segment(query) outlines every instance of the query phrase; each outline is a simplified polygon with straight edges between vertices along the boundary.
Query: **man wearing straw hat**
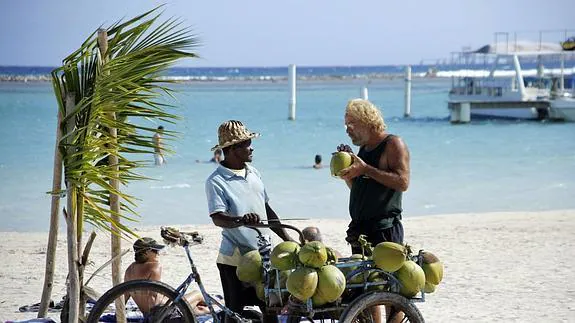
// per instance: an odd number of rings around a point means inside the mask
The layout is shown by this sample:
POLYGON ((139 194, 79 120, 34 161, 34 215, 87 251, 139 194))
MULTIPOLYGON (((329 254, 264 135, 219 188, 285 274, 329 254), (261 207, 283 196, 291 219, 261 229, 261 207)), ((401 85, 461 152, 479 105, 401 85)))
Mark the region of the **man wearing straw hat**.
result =
MULTIPOLYGON (((254 287, 247 286, 236 277, 236 268, 242 255, 252 250, 257 250, 257 232, 242 225, 258 223, 264 214, 269 221, 275 220, 279 222, 278 217, 268 203, 268 196, 258 170, 249 164, 252 160, 253 148, 251 147, 252 139, 257 138, 260 134, 249 131, 240 121, 230 120, 221 124, 218 130, 218 144, 211 150, 222 149, 224 157, 219 166, 208 178, 205 186, 210 216, 214 224, 222 228, 222 239, 217 260, 226 305, 235 312, 241 312, 246 305, 259 305, 264 315, 264 322, 277 322, 277 315, 265 315, 264 304, 257 298, 254 287)), ((274 228, 273 231, 284 240, 292 240, 284 229, 274 228)), ((226 321, 233 322, 229 316, 226 321)), ((270 232, 263 228, 262 232, 270 232)))

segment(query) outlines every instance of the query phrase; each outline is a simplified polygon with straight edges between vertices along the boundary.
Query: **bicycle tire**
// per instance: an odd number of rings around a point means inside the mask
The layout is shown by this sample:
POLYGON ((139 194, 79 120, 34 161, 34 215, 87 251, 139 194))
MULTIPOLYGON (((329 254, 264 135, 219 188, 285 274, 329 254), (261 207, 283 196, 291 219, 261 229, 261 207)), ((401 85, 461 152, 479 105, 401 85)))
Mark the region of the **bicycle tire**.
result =
POLYGON ((308 323, 312 323, 316 322, 327 323, 335 322, 335 320, 326 318, 314 319, 313 319, 306 317, 292 316, 288 316, 286 323, 301 323, 299 322, 308 323))
MULTIPOLYGON (((319 322, 324 323, 331 322, 335 322, 337 318, 337 315, 332 313, 322 312, 324 313, 316 313, 313 318, 302 316, 301 316, 290 314, 287 316, 286 323, 301 323, 299 322, 310 323, 319 322)), ((337 311, 340 312, 342 311, 337 311)))
MULTIPOLYGON (((87 321, 89 323, 95 323, 99 321, 111 304, 113 304, 120 296, 140 290, 144 290, 150 292, 155 292, 165 296, 169 300, 161 306, 167 306, 166 310, 171 311, 177 308, 181 317, 176 321, 186 323, 195 323, 197 322, 187 301, 183 298, 174 304, 174 300, 179 294, 170 286, 160 281, 140 280, 133 280, 116 285, 101 296, 91 309, 87 321)), ((169 319, 162 319, 154 321, 153 319, 146 322, 169 322, 169 319)), ((160 308, 160 310, 164 310, 164 308, 160 308)))
MULTIPOLYGON (((391 306, 397 312, 403 312, 408 321, 403 321, 401 322, 420 323, 425 323, 424 319, 421 313, 413 302, 399 294, 388 292, 375 291, 370 293, 365 294, 359 297, 350 304, 343 312, 339 320, 340 323, 363 323, 370 322, 369 318, 362 318, 361 316, 366 314, 370 316, 372 315, 365 311, 374 306, 383 305, 391 306)), ((387 322, 392 318, 386 318, 387 322)), ((381 314, 385 317, 385 312, 381 314)))

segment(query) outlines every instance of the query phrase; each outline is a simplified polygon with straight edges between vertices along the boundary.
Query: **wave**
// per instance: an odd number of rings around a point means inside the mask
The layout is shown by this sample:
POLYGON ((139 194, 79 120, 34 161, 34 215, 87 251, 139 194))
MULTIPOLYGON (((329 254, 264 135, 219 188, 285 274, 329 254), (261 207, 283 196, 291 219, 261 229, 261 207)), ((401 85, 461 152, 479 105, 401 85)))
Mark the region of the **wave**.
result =
POLYGON ((186 183, 182 183, 180 184, 170 185, 154 186, 150 186, 151 189, 176 189, 185 188, 189 188, 192 186, 186 183))
MULTIPOLYGON (((175 68, 169 70, 161 79, 168 81, 183 82, 284 82, 288 80, 286 68, 199 68, 195 69, 187 68, 175 68)), ((402 79, 404 75, 404 67, 398 66, 375 66, 371 67, 300 67, 297 71, 297 81, 312 81, 387 80, 402 79)), ((463 77, 488 77, 491 71, 483 66, 451 66, 437 67, 413 66, 412 78, 440 78, 463 77)), ((12 67, 0 67, 0 82, 47 82, 52 80, 47 68, 35 69, 12 67)), ((504 69, 495 70, 494 77, 512 77, 516 73, 508 66, 503 66, 504 69)), ((556 67, 543 69, 545 74, 557 76, 561 74, 561 69, 556 67)), ((522 71, 524 76, 536 76, 538 72, 537 68, 527 68, 522 71)), ((575 67, 564 68, 563 74, 567 76, 575 74, 575 67)))

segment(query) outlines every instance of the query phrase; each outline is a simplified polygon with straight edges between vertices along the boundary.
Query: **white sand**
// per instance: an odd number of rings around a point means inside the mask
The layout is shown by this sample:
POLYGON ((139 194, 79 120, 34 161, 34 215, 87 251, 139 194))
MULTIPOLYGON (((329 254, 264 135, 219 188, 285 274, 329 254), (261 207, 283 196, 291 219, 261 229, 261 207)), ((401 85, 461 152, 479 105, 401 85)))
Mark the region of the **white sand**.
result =
MULTIPOLYGON (((406 242, 416 249, 422 248, 434 252, 445 264, 444 281, 434 294, 428 294, 426 302, 418 305, 427 322, 486 322, 505 321, 528 322, 575 322, 575 309, 573 303, 575 296, 575 210, 526 213, 495 213, 415 217, 404 220, 406 242)), ((1 232, 0 257, 2 264, 0 275, 0 321, 35 318, 36 313, 18 313, 19 306, 39 302, 43 284, 47 233, 29 233, 1 232)), ((220 229, 212 225, 191 226, 182 227, 183 230, 199 230, 204 236, 204 244, 192 248, 204 283, 209 291, 222 292, 215 260, 220 238, 220 229)), ((314 220, 289 223, 301 228, 310 225, 318 225, 322 230, 326 244, 338 249, 345 255, 349 254, 349 248, 343 240, 348 221, 336 220, 314 220)), ((165 282, 176 284, 181 282, 190 270, 182 248, 170 248, 163 256, 165 282)), ((65 279, 67 272, 65 236, 59 238, 57 269, 52 298, 58 302, 65 293, 65 279)), ((95 263, 86 270, 91 273, 109 258, 109 241, 105 233, 99 233, 90 258, 95 263)), ((110 287, 110 271, 109 266, 88 285, 102 292, 110 287)), ((146 228, 141 234, 159 239, 159 228, 146 228)), ((122 260, 125 268, 131 261, 134 253, 130 253, 122 260)), ((48 313, 53 318, 59 318, 59 313, 48 313)), ((124 242, 125 248, 131 247, 131 242, 124 242)))

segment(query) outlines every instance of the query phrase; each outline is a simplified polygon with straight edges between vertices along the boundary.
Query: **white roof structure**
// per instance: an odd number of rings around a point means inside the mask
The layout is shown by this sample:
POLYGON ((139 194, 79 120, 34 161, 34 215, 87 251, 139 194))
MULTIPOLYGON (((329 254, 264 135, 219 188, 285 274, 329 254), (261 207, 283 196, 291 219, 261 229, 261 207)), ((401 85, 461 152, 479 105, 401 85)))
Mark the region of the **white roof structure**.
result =
POLYGON ((564 51, 559 43, 540 42, 528 41, 517 41, 515 42, 501 42, 485 45, 476 50, 468 52, 470 54, 484 54, 507 55, 535 55, 556 54, 560 54, 564 51))

